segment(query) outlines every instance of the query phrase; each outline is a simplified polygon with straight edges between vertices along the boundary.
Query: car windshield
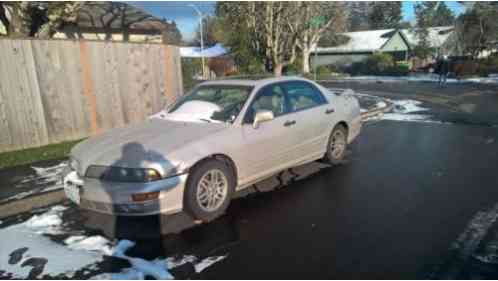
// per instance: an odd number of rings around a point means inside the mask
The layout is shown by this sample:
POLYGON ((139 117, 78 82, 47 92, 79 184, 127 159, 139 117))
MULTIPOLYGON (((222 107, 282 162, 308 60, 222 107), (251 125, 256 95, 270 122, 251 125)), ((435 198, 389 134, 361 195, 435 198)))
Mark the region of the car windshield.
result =
POLYGON ((229 122, 233 122, 237 117, 252 90, 252 87, 235 85, 205 85, 194 89, 192 93, 183 97, 168 110, 168 114, 173 115, 188 115, 198 120, 209 122, 216 121, 229 122))

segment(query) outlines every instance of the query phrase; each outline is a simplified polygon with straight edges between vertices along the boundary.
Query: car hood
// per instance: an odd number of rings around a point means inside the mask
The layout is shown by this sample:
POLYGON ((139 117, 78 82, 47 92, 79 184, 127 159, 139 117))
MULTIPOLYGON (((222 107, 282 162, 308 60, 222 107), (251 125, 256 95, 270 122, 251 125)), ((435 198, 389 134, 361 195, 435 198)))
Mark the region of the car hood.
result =
POLYGON ((80 175, 84 175, 87 168, 91 165, 113 166, 134 168, 145 167, 153 167, 159 163, 161 164, 160 172, 166 172, 170 167, 175 167, 177 159, 168 159, 168 154, 188 143, 224 129, 227 125, 223 123, 207 123, 185 122, 156 119, 150 119, 142 123, 110 130, 100 135, 88 139, 80 143, 73 148, 71 152, 71 157, 75 162, 73 164, 80 175))

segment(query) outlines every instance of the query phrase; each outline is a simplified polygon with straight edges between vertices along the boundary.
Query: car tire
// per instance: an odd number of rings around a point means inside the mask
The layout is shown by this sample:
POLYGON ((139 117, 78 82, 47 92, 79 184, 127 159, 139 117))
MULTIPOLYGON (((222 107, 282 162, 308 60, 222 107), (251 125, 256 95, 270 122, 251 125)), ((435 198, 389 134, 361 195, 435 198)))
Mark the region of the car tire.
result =
POLYGON ((344 163, 344 158, 346 153, 348 132, 346 128, 341 124, 337 124, 334 128, 331 133, 327 145, 326 152, 324 158, 324 162, 333 165, 338 165, 344 163))
POLYGON ((228 206, 235 189, 235 177, 231 168, 225 163, 216 159, 211 159, 202 162, 193 168, 189 176, 184 197, 184 202, 185 210, 196 219, 207 222, 212 220, 220 216, 224 213, 228 206))

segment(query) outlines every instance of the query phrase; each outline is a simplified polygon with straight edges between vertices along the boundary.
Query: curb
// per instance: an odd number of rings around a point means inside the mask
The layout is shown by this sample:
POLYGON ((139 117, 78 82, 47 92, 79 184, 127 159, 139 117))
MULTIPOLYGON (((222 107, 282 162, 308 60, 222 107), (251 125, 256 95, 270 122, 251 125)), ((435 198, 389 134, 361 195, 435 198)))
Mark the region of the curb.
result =
POLYGON ((34 209, 48 206, 57 203, 63 202, 66 198, 63 190, 55 190, 31 196, 25 198, 4 203, 5 204, 0 204, 0 219, 15 215, 22 213, 28 212, 34 209))

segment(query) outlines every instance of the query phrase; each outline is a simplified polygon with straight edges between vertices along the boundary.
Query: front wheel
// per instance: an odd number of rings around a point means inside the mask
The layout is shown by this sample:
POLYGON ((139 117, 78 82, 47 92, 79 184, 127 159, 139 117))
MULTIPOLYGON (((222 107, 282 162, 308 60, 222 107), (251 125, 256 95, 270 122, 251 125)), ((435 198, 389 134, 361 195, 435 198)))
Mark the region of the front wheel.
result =
POLYGON ((197 219, 204 221, 210 221, 222 215, 228 206, 235 188, 235 178, 230 168, 223 162, 213 159, 201 163, 195 167, 191 173, 187 182, 187 187, 185 192, 184 203, 187 211, 197 219))
POLYGON ((348 133, 346 128, 342 125, 336 125, 336 126, 331 133, 327 146, 327 150, 324 158, 325 162, 333 165, 337 165, 343 163, 346 151, 347 145, 347 135, 348 133))

